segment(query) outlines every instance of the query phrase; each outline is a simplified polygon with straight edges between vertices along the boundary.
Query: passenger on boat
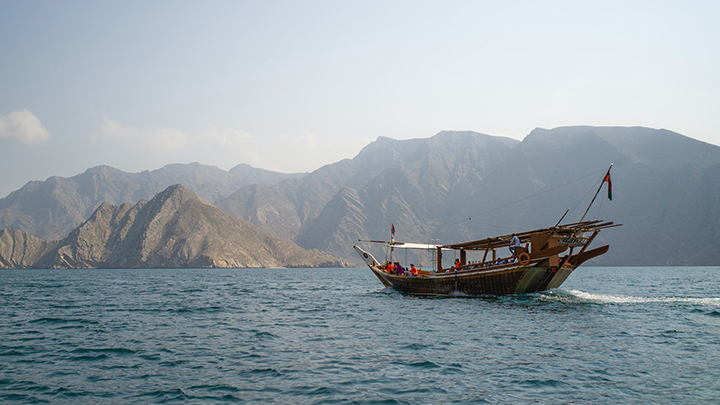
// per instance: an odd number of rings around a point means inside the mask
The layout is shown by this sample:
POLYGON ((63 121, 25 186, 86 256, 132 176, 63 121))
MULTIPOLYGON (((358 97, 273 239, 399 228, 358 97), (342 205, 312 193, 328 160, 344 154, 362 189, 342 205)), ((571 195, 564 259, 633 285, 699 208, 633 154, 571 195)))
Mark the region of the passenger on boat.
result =
POLYGON ((405 269, 401 266, 399 262, 395 262, 395 266, 396 274, 399 275, 404 275, 405 273, 405 269))
POLYGON ((513 256, 516 256, 516 248, 520 246, 521 246, 520 241, 516 234, 514 232, 512 235, 511 243, 509 247, 509 249, 513 256))
POLYGON ((417 276, 418 272, 417 268, 413 265, 415 264, 411 264, 410 271, 410 272, 412 276, 417 276))
POLYGON ((455 259, 454 267, 454 271, 459 271, 460 269, 460 261, 459 259, 455 259))
POLYGON ((395 273, 395 270, 393 265, 392 262, 388 262, 387 267, 386 269, 388 273, 393 274, 395 273))

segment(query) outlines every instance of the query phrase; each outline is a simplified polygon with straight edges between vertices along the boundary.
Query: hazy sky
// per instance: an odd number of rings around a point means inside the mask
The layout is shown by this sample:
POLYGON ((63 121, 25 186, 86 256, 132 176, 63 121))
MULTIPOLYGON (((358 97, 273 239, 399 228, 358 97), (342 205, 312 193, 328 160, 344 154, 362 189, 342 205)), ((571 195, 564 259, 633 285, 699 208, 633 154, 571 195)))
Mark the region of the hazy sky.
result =
POLYGON ((200 162, 228 169, 240 163, 286 172, 308 171, 353 155, 380 135, 401 139, 431 136, 442 130, 469 130, 521 139, 536 127, 546 128, 573 125, 661 127, 720 146, 720 1, 712 1, 392 1, 82 1, 0 1, 0 198, 31 180, 44 180, 51 175, 71 176, 102 163, 130 172, 157 169, 168 163, 200 162))

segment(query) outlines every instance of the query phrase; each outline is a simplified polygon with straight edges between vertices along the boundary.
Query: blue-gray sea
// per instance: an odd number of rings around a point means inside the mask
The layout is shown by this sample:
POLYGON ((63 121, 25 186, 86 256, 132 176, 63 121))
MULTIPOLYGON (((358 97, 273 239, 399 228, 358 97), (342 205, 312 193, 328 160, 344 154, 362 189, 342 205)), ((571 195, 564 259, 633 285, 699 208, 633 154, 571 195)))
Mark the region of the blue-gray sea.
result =
POLYGON ((0 272, 0 403, 154 403, 439 404, 458 403, 549 404, 720 403, 720 268, 667 267, 617 268, 584 267, 576 270, 559 290, 522 296, 467 298, 416 298, 384 288, 368 269, 246 269, 10 270, 0 272))

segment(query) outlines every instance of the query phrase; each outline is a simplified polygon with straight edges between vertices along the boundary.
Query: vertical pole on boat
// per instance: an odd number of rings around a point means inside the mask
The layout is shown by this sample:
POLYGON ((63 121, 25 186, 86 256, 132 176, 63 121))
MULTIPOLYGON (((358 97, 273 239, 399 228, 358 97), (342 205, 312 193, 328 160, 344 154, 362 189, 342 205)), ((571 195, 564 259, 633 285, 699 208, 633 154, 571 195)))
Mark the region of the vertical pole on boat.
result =
POLYGON ((440 243, 440 239, 434 239, 430 238, 428 242, 428 250, 430 257, 430 262, 429 267, 432 271, 433 268, 439 268, 437 265, 437 254, 436 252, 440 251, 437 247, 440 243))
POLYGON ((395 222, 391 221, 391 231, 390 250, 390 263, 394 262, 393 261, 393 256, 395 240, 394 241, 395 230, 394 223, 395 222))
POLYGON ((437 249, 437 272, 440 273, 442 269, 442 251, 441 247, 438 246, 437 249))
POLYGON ((583 222, 583 221, 585 217, 595 200, 601 189, 604 184, 605 180, 609 175, 610 171, 613 166, 612 162, 608 170, 603 178, 603 181, 601 181, 600 185, 589 205, 581 218, 579 222, 583 222))

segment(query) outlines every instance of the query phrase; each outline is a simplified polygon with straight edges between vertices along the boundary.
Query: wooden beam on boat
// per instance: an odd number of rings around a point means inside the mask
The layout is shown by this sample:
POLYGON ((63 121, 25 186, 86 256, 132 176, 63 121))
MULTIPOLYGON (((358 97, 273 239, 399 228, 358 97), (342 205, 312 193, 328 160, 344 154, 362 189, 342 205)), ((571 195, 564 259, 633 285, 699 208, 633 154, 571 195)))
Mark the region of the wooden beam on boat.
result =
MULTIPOLYGON (((531 236, 541 234, 566 235, 571 235, 578 232, 586 232, 595 231, 611 227, 620 226, 621 224, 616 225, 612 222, 604 222, 600 220, 588 221, 554 227, 544 228, 525 232, 515 233, 522 243, 530 242, 531 236)), ((490 248, 498 248, 510 246, 512 234, 492 237, 484 239, 456 244, 447 245, 443 246, 448 249, 461 250, 486 250, 490 248)))
POLYGON ((566 227, 569 228, 585 227, 602 222, 602 220, 593 220, 589 221, 585 221, 567 224, 560 225, 557 227, 562 228, 566 227))
POLYGON ((595 230, 588 240, 577 255, 579 256, 583 254, 583 253, 591 243, 598 234, 599 232, 599 230, 595 230))
POLYGON ((442 270, 442 249, 443 248, 439 247, 437 249, 437 271, 439 274, 442 270))
POLYGON ((568 249, 568 245, 561 245, 552 247, 535 252, 530 253, 529 255, 531 259, 536 259, 558 255, 568 249))
POLYGON ((602 254, 606 253, 609 249, 609 245, 605 245, 598 248, 579 253, 571 257, 568 261, 571 265, 576 266, 576 267, 580 265, 584 262, 602 254))
POLYGON ((558 227, 558 232, 563 232, 561 231, 570 232, 584 231, 586 232, 595 230, 600 229, 605 229, 610 227, 621 226, 621 224, 614 224, 612 221, 608 222, 603 222, 598 220, 596 221, 589 221, 578 223, 566 225, 562 225, 558 227))

